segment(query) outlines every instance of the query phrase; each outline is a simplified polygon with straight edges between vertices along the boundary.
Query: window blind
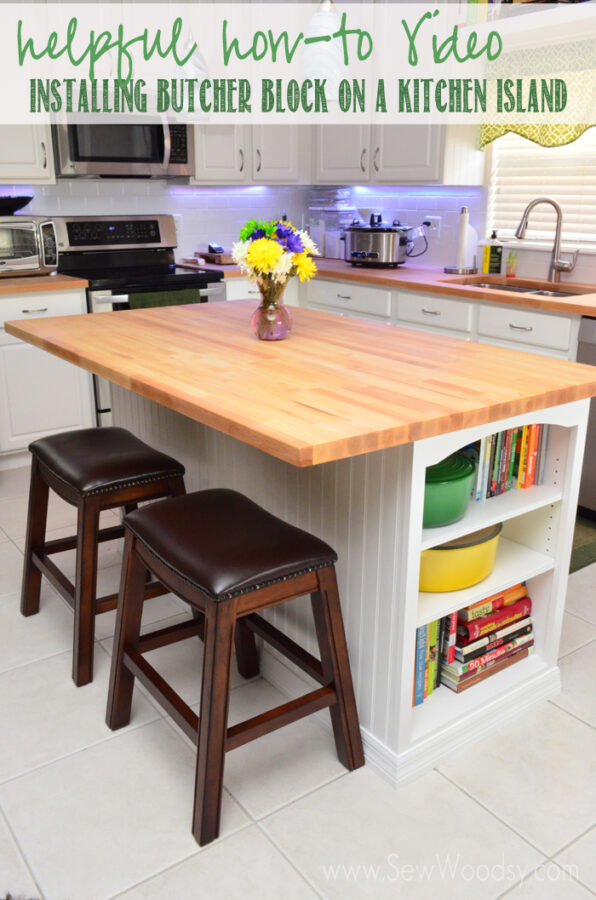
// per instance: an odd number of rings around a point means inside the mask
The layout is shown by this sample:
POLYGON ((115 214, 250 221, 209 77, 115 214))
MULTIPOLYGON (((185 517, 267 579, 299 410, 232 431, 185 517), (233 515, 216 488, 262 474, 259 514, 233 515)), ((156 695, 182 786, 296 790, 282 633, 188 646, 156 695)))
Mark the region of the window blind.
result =
MULTIPOLYGON (((596 245, 596 128, 589 128, 575 143, 555 148, 542 147, 516 134, 508 134, 494 141, 488 209, 488 224, 490 229, 497 229, 500 238, 512 238, 526 206, 533 199, 542 196, 548 197, 560 203, 563 213, 563 242, 569 242, 596 245)), ((545 241, 552 246, 556 217, 554 210, 549 205, 539 205, 530 215, 526 238, 531 241, 545 241)))

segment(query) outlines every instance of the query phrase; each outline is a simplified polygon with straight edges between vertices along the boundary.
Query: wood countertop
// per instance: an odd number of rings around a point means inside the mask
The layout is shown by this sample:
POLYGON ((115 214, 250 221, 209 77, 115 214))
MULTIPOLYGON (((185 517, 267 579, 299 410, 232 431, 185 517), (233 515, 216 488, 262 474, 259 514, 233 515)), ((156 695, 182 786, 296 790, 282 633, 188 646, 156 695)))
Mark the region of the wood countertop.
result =
POLYGON ((55 290, 71 290, 80 289, 85 290, 88 286, 88 281, 70 276, 59 274, 55 275, 11 277, 13 278, 0 278, 0 295, 12 294, 45 292, 55 290))
MULTIPOLYGON (((563 281, 558 284, 562 291, 577 291, 579 295, 571 297, 546 297, 530 293, 525 294, 476 287, 474 282, 490 282, 506 284, 515 284, 549 290, 554 286, 545 279, 523 278, 509 279, 505 276, 484 275, 480 273, 469 277, 446 275, 442 268, 409 263, 395 268, 380 269, 351 266, 342 260, 330 259, 316 259, 318 279, 335 280, 396 289, 412 290, 511 305, 520 308, 533 308, 551 312, 561 312, 573 315, 596 317, 596 285, 563 281)), ((246 277, 237 266, 220 266, 205 264, 201 268, 223 271, 224 279, 246 277)))
POLYGON ((295 325, 290 339, 279 342, 260 342, 251 335, 249 323, 254 301, 228 302, 7 322, 6 331, 130 390, 299 467, 344 458, 596 395, 596 368, 511 350, 299 308, 292 309, 295 325))

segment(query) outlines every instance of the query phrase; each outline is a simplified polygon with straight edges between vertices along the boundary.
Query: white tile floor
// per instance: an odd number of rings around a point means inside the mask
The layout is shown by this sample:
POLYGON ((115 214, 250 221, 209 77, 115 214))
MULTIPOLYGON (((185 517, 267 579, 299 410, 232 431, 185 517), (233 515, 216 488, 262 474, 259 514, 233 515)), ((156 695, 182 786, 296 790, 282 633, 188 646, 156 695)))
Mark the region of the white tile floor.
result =
MULTIPOLYGON (((142 691, 136 692, 131 726, 113 734, 104 723, 114 613, 98 618, 95 682, 77 690, 70 679, 72 612, 46 584, 39 616, 24 620, 18 610, 28 473, 17 470, 0 475, 0 896, 62 900, 238 898, 432 898, 538 900, 587 900, 596 890, 596 564, 571 576, 561 655, 563 693, 492 737, 446 759, 435 771, 394 791, 366 767, 348 775, 336 759, 332 738, 310 718, 229 753, 227 757, 221 839, 204 849, 198 847, 190 834, 194 754, 190 744, 142 691)), ((190 641, 155 651, 153 661, 190 704, 198 704, 201 643, 190 641)), ((246 682, 234 675, 230 716, 237 721, 282 701, 277 690, 261 679, 246 682)), ((183 605, 173 597, 148 602, 144 622, 174 623, 182 618, 183 605)), ((117 586, 119 547, 114 543, 101 546, 101 591, 117 586)), ((50 528, 57 537, 74 526, 73 509, 55 500, 50 506, 50 528)), ((62 565, 72 573, 73 555, 63 554, 62 565)))

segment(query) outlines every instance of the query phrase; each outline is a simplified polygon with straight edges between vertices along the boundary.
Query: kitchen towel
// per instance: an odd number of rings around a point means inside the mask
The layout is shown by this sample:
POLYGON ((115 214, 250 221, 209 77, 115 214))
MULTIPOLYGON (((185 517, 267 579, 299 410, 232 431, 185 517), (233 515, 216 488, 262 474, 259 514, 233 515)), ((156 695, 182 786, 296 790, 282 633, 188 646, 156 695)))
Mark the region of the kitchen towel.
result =
POLYGON ((133 293, 129 294, 129 305, 131 309, 137 309, 188 304, 201 302, 200 291, 197 289, 188 289, 163 291, 142 293, 133 293))

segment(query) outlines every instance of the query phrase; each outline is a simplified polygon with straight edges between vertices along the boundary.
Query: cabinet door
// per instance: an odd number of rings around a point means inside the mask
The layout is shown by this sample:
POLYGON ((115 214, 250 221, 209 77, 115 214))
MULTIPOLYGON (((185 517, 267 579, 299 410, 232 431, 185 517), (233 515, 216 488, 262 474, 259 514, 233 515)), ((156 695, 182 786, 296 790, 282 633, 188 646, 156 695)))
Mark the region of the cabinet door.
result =
POLYGON ((314 182, 339 184, 368 182, 370 169, 370 125, 325 125, 314 128, 314 182))
POLYGON ((93 425, 90 375, 77 367, 28 344, 17 341, 0 347, 0 451, 16 451, 26 448, 31 441, 54 432, 93 425))
POLYGON ((439 125, 424 124, 420 125, 390 125, 374 126, 372 131, 371 156, 371 181, 383 183, 428 183, 441 181, 444 149, 444 127, 439 125))
POLYGON ((286 125, 257 125, 252 128, 252 178, 255 183, 295 183, 299 181, 300 173, 300 130, 298 126, 286 125))
POLYGON ((0 130, 0 183, 55 183, 54 167, 50 128, 44 125, 4 125, 0 130))
POLYGON ((251 170, 250 151, 250 130, 245 126, 221 125, 195 126, 195 174, 192 183, 246 183, 250 181, 251 170))

